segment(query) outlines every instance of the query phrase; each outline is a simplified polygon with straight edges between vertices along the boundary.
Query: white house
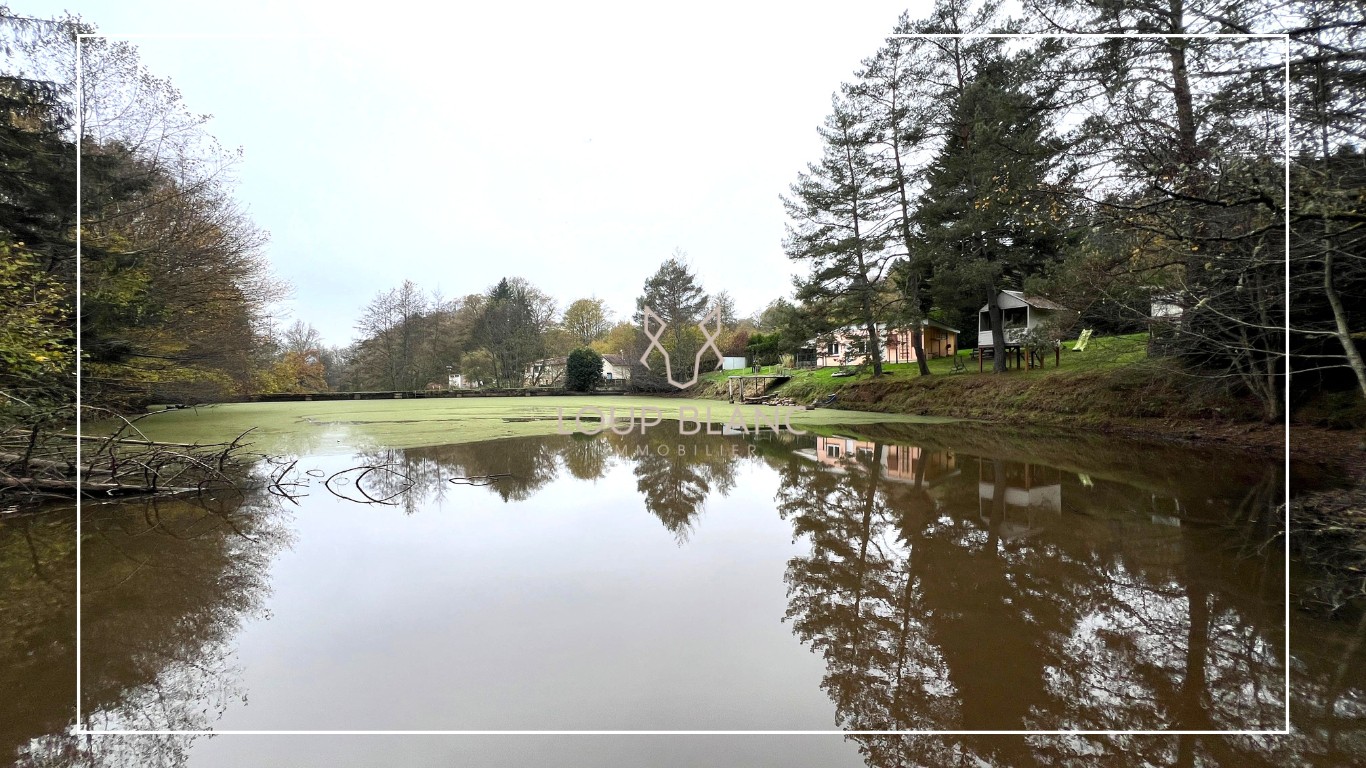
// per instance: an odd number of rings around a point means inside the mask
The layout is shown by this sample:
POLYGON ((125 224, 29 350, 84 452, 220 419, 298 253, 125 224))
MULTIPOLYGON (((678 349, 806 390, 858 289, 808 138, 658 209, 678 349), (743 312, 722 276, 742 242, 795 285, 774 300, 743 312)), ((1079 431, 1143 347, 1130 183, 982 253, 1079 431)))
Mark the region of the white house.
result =
MULTIPOLYGON (((561 356, 537 360, 529 365, 525 374, 526 386, 542 387, 561 386, 565 383, 567 364, 567 357, 561 356)), ((608 385, 631 380, 631 362, 621 354, 602 355, 602 371, 604 383, 608 385)))
POLYGON ((1154 325, 1163 325, 1179 329, 1184 312, 1184 309, 1180 295, 1175 293, 1159 293, 1153 295, 1150 300, 1150 319, 1154 325))
POLYGON ((994 504, 999 490, 1004 501, 1003 519, 996 520, 998 534, 1007 541, 1027 538, 1045 530, 1044 520, 1061 513, 1062 478, 1060 469, 1008 461, 1000 463, 1005 472, 1003 477, 995 476, 995 464, 979 458, 979 518, 983 523, 992 524, 994 504))
POLYGON ((603 380, 608 383, 629 381, 631 377, 631 361, 623 355, 616 354, 603 355, 603 380))
POLYGON ((471 389, 477 387, 476 383, 465 378, 463 374, 449 373, 447 385, 449 389, 471 389))
MULTIPOLYGON (((1040 297, 1026 295, 1018 291, 1003 290, 998 295, 997 302, 1001 309, 1005 340, 1007 344, 1019 344, 1023 335, 1045 322, 1050 321, 1061 323, 1071 319, 1072 311, 1050 300, 1040 297)), ((977 340, 978 347, 987 347, 993 344, 988 304, 979 309, 979 328, 977 340)))

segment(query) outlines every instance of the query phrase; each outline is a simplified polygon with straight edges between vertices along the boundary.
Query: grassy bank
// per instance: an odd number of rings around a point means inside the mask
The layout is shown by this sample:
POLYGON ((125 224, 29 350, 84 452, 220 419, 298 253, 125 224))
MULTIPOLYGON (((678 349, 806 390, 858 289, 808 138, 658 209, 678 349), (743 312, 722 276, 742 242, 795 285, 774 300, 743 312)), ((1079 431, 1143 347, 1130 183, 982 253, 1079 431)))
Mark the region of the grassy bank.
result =
MULTIPOLYGON (((1173 361, 1147 356, 1146 333, 1123 336, 1093 338, 1085 351, 1077 352, 1064 345, 1059 365, 1050 354, 1042 368, 1011 369, 1003 374, 992 374, 989 360, 983 373, 968 351, 958 353, 964 370, 955 372, 952 358, 930 360, 931 376, 921 377, 915 364, 888 365, 879 378, 866 371, 853 376, 836 376, 837 368, 789 371, 792 378, 769 393, 792 398, 801 404, 836 396, 837 407, 883 413, 983 420, 1028 425, 1199 437, 1222 434, 1232 427, 1235 432, 1262 431, 1257 402, 1230 394, 1227 380, 1202 378, 1183 373, 1173 361)), ((700 396, 725 398, 727 372, 709 373, 697 392, 700 396)))

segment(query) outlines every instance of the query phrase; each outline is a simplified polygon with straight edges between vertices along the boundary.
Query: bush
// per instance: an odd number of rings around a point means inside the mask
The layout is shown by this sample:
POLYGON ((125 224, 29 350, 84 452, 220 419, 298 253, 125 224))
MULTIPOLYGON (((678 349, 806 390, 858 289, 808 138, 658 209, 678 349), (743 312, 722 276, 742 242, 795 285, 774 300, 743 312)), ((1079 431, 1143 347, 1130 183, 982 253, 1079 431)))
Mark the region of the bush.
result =
POLYGON ((567 390, 581 392, 592 391, 603 383, 603 375, 602 371, 603 363, 602 357, 594 350, 587 348, 582 348, 573 351, 569 354, 566 365, 566 377, 565 386, 567 390))

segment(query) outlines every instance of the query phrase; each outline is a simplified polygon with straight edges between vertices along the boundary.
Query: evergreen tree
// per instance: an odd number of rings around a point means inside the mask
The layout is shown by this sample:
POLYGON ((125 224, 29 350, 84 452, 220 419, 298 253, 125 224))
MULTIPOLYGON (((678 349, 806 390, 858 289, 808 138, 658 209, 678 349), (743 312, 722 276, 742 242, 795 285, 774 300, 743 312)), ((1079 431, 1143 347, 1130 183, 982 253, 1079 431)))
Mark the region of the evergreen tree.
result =
MULTIPOLYGON (((913 64, 917 49, 924 45, 925 40, 894 37, 871 59, 866 60, 855 84, 845 88, 850 97, 865 101, 872 122, 878 129, 874 145, 871 149, 881 176, 886 179, 888 193, 892 198, 895 239, 903 250, 904 260, 895 265, 896 282, 903 296, 896 317, 910 326, 912 346, 921 376, 930 374, 923 346, 922 322, 926 308, 922 302, 921 282, 926 269, 923 249, 914 248, 912 190, 914 168, 910 167, 913 150, 926 139, 923 104, 917 104, 914 89, 919 80, 913 64)), ((905 14, 896 28, 899 34, 911 28, 905 14)))
POLYGON ((644 284, 644 293, 637 301, 637 323, 643 318, 642 309, 647 306, 664 322, 676 331, 696 323, 700 320, 709 303, 709 298, 686 263, 686 254, 677 249, 644 284))
MULTIPOLYGON (((1074 159, 1092 169, 1089 200, 1100 228, 1128 247, 1097 255, 1101 270, 1118 278, 1093 288, 1107 303, 1133 296, 1131 316, 1146 322, 1152 298, 1159 296, 1180 309, 1180 325, 1172 328, 1170 351, 1182 358, 1193 376, 1226 378, 1258 397, 1269 420, 1279 418, 1283 405, 1285 328, 1284 63, 1282 43, 1234 37, 1197 39, 1186 35, 1282 31, 1289 20, 1291 35, 1307 42, 1324 32, 1332 41, 1323 57, 1313 44, 1292 47, 1292 80, 1292 108, 1298 119, 1315 113, 1313 94, 1321 84, 1338 93, 1329 123, 1351 126, 1353 121, 1337 109, 1355 100, 1336 87, 1334 74, 1321 81, 1314 70, 1321 65, 1345 75, 1363 59, 1352 51, 1353 27, 1361 31, 1359 7, 1315 23, 1313 10, 1332 8, 1332 3, 1294 5, 1284 20, 1275 19, 1276 6, 1261 1, 1233 4, 1212 0, 1140 0, 1120 4, 1094 0, 1029 0, 1037 30, 1103 32, 1114 38, 1067 43, 1051 78, 1062 84, 1066 101, 1090 114, 1069 136, 1074 159)), ((1332 298, 1332 269, 1313 282, 1313 293, 1332 298)), ((1293 129, 1316 148, 1312 130, 1293 129)), ((1323 261, 1310 257, 1304 267, 1317 272, 1323 261)))
POLYGON ((1065 207, 1058 185, 1047 177, 1061 146, 1050 133, 1044 101, 1024 90, 1030 76, 1020 57, 1006 57, 995 45, 978 50, 969 61, 973 67, 951 112, 946 139, 927 174, 928 185, 915 218, 924 232, 923 247, 934 264, 936 295, 941 304, 970 307, 975 320, 978 300, 988 305, 994 345, 994 371, 1005 371, 1005 335, 997 296, 1007 286, 1023 287, 1024 280, 1058 258, 1064 243, 1065 207))
POLYGON ((565 388, 571 391, 582 392, 592 391, 603 383, 603 361, 601 355, 589 348, 581 348, 573 351, 567 356, 565 388))
POLYGON ((866 351, 876 375, 882 373, 882 351, 877 326, 883 307, 879 287, 896 254, 888 246, 892 230, 886 225, 891 208, 885 183, 868 152, 877 132, 863 104, 835 96, 832 112, 819 132, 825 145, 822 160, 809 166, 783 199, 790 220, 784 247, 789 259, 807 264, 809 273, 795 278, 798 298, 816 307, 837 325, 859 325, 866 333, 866 351))
MULTIPOLYGON (((657 316, 667 330, 667 334, 660 334, 660 341, 669 353, 675 379, 681 381, 693 376, 697 351, 703 348, 703 340, 697 327, 707 314, 711 301, 686 263, 686 254, 677 249, 673 256, 663 262, 655 274, 645 281, 643 295, 637 299, 637 311, 634 319, 638 327, 644 328, 653 335, 659 334, 658 329, 646 328, 648 317, 644 314, 647 307, 657 316)), ((665 369, 661 360, 650 369, 657 373, 665 369)))

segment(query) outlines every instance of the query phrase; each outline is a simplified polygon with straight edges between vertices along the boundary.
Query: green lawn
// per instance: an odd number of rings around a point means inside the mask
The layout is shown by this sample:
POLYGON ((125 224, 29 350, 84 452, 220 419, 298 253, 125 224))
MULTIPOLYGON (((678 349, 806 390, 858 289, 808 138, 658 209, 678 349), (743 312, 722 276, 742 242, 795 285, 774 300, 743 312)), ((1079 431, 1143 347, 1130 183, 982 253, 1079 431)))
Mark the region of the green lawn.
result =
MULTIPOLYGON (((595 414, 581 409, 617 409, 623 420, 628 409, 655 409, 664 419, 677 419, 682 409, 692 409, 688 417, 720 424, 733 418, 733 406, 716 400, 661 397, 609 396, 496 397, 248 403, 227 404, 157 412, 136 422, 136 426, 151 440, 184 443, 214 443, 228 441, 250 428, 253 450, 269 453, 345 452, 357 448, 401 448, 458 443, 515 436, 553 434, 561 427, 560 414, 571 421, 576 413, 595 414)), ((790 423, 798 428, 879 423, 923 423, 953 421, 949 419, 828 409, 790 412, 790 423)), ((86 425, 87 435, 109 430, 110 424, 86 425)), ((777 409, 764 408, 767 418, 773 419, 777 409)))
MULTIPOLYGON (((1044 368, 1009 369, 1009 376, 1046 376, 1123 367, 1146 359, 1148 334, 1143 333, 1115 336, 1093 336, 1085 351, 1072 352, 1073 341, 1064 342, 1060 367, 1055 366, 1053 354, 1046 355, 1044 368)), ((817 396, 837 390, 846 384, 873 379, 871 370, 854 376, 834 377, 841 370, 836 367, 813 369, 787 369, 780 366, 766 366, 761 369, 761 373, 788 375, 793 378, 783 389, 817 396)), ((979 376, 978 365, 971 350, 961 350, 956 355, 967 370, 954 374, 952 357, 933 358, 928 364, 932 375, 979 376)), ((750 373, 750 368, 739 371, 718 371, 705 374, 702 380, 712 386, 712 390, 724 395, 727 376, 750 373)), ((916 363, 884 364, 884 375, 911 378, 920 375, 916 363)), ((983 373, 991 373, 991 362, 987 360, 983 373)))

